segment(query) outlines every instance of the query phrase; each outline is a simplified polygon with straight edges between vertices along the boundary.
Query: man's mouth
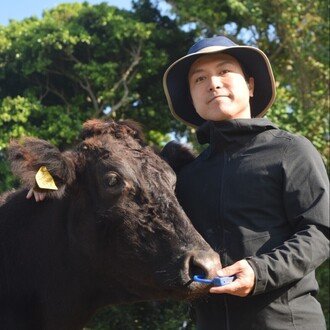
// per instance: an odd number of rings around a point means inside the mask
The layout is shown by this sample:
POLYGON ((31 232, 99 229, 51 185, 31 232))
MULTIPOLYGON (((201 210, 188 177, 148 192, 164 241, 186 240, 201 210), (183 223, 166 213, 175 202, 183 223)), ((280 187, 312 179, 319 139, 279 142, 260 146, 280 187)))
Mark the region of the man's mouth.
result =
POLYGON ((221 98, 229 98, 229 95, 217 95, 213 97, 206 103, 211 103, 213 100, 221 98))

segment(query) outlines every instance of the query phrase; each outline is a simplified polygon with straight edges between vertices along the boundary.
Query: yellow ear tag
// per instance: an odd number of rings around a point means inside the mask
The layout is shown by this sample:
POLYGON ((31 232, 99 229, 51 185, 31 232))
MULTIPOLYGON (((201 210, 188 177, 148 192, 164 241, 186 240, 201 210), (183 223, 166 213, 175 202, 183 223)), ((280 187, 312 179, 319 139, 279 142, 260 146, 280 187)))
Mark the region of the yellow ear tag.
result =
POLYGON ((35 176, 36 182, 39 188, 41 189, 54 190, 58 190, 53 178, 45 166, 42 166, 38 171, 35 176))

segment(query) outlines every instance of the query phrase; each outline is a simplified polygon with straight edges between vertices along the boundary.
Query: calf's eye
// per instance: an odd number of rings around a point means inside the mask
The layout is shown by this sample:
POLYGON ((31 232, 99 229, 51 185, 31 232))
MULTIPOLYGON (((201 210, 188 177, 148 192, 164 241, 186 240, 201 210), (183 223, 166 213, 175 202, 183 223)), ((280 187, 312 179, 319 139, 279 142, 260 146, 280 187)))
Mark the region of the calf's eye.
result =
POLYGON ((112 187, 116 186, 119 182, 119 178, 118 174, 114 173, 111 173, 109 174, 107 180, 108 178, 108 186, 112 187))

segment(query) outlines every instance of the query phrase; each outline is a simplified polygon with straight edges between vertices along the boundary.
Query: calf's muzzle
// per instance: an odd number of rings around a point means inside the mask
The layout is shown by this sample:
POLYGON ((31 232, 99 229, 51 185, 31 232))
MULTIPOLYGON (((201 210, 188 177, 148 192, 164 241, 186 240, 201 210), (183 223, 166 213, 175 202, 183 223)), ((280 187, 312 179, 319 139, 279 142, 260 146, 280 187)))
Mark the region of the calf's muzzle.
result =
POLYGON ((217 276, 217 272, 221 267, 220 257, 217 253, 210 249, 210 250, 206 251, 202 250, 193 250, 187 253, 185 257, 185 261, 184 265, 185 271, 188 281, 192 280, 194 275, 202 275, 206 278, 212 278, 217 276))

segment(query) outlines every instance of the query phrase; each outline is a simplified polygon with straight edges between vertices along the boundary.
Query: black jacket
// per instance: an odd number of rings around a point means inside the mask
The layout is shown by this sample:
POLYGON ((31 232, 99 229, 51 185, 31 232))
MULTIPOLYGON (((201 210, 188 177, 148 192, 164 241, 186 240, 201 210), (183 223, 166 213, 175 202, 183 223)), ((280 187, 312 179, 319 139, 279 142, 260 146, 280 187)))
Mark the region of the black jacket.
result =
POLYGON ((207 121, 196 133, 200 143, 210 143, 209 147, 192 162, 183 168, 178 175, 177 191, 180 202, 196 228, 215 250, 219 252, 224 266, 229 265, 243 258, 247 258, 256 275, 256 284, 252 294, 244 298, 227 295, 210 294, 207 298, 195 303, 195 309, 198 328, 203 330, 224 329, 236 330, 241 329, 325 329, 325 323, 321 307, 315 298, 318 288, 314 271, 329 256, 329 197, 328 180, 324 165, 319 154, 308 140, 281 130, 265 119, 240 119, 216 123, 207 121))

